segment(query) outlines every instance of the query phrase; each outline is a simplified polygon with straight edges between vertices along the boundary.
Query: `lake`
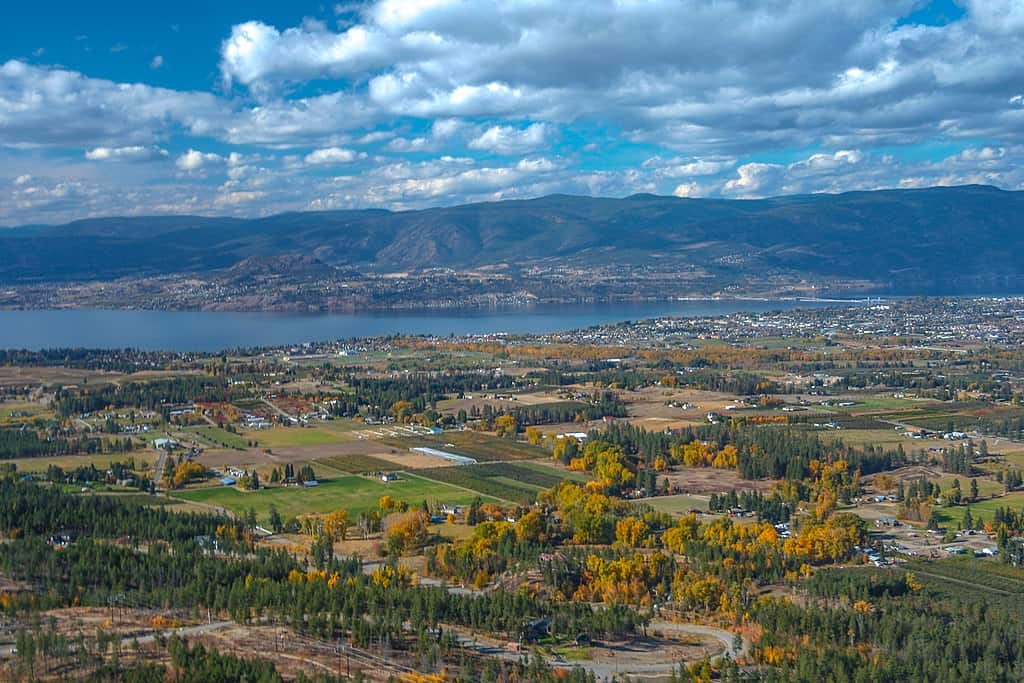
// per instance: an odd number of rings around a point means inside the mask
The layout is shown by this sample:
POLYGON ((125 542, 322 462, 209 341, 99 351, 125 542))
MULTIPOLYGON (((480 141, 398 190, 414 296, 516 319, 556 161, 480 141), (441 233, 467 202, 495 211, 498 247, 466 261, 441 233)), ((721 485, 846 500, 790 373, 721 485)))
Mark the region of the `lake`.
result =
POLYGON ((189 351, 215 351, 231 348, 296 344, 306 342, 397 334, 544 333, 623 321, 665 316, 693 317, 835 305, 828 301, 709 300, 690 300, 669 302, 568 304, 479 309, 366 312, 350 314, 313 314, 96 310, 92 309, 56 310, 0 310, 0 348, 33 349, 70 347, 189 351))

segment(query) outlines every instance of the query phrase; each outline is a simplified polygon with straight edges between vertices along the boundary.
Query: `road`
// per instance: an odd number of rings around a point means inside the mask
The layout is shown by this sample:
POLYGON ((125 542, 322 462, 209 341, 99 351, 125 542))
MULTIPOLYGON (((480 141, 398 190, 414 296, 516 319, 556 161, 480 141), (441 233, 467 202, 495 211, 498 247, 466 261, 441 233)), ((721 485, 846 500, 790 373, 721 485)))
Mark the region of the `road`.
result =
MULTIPOLYGON (((234 621, 218 621, 211 623, 165 630, 157 633, 153 633, 135 638, 130 640, 136 640, 141 644, 149 643, 155 640, 161 635, 168 638, 170 635, 187 636, 198 635, 237 625, 234 621)), ((123 641, 129 638, 122 638, 123 641)))

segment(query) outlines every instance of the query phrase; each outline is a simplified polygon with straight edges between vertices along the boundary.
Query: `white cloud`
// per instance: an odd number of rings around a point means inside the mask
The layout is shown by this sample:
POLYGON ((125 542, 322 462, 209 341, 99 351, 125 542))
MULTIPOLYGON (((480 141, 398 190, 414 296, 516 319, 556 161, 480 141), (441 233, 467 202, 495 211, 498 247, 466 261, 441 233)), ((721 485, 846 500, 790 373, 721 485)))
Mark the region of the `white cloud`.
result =
POLYGON ((209 165, 222 163, 226 160, 221 156, 214 153, 204 153, 194 149, 190 149, 178 157, 175 162, 177 167, 182 170, 188 172, 197 171, 209 165))
POLYGON ((81 147, 148 145, 177 129, 196 135, 206 135, 216 131, 229 111, 225 103, 212 94, 176 91, 139 84, 128 84, 87 77, 78 72, 36 66, 13 60, 0 65, 0 145, 23 148, 40 147, 81 147))
POLYGON ((305 163, 311 165, 334 165, 351 163, 359 158, 358 154, 352 150, 343 148, 333 147, 314 150, 305 157, 305 163))
POLYGON ((389 141, 386 147, 389 151, 400 152, 419 152, 430 151, 436 149, 436 143, 433 139, 425 137, 409 138, 398 137, 389 141))
POLYGON ((168 157, 168 151, 154 146, 133 145, 122 147, 97 147, 85 152, 85 159, 92 161, 146 161, 168 157))
POLYGON ((692 182, 681 183, 675 187, 672 194, 677 197, 685 198, 702 196, 702 188, 698 183, 692 182))
POLYGON ((164 64, 164 59, 162 55, 156 55, 151 59, 150 64, 151 69, 157 69, 161 68, 164 64))
POLYGON ((0 177, 0 216, 6 221, 110 212, 129 213, 158 209, 239 213, 303 207, 317 200, 347 206, 418 206, 558 191, 620 195, 643 191, 700 196, 754 197, 793 192, 832 192, 923 183, 987 182, 1015 190, 1024 184, 1024 104, 1019 73, 1024 46, 1024 5, 1018 0, 962 0, 967 15, 946 25, 922 26, 901 21, 921 0, 772 0, 765 2, 682 0, 595 2, 588 0, 372 0, 341 3, 334 25, 308 19, 293 27, 275 27, 258 18, 226 30, 218 61, 222 80, 231 87, 192 92, 105 80, 65 68, 13 60, 0 64, 0 166, 34 178, 20 187, 0 177), (100 163, 163 158, 163 148, 176 150, 175 164, 100 163), (928 158, 929 149, 953 149, 944 159, 928 158), (375 157, 358 151, 372 144, 375 157), (361 160, 357 172, 343 170, 361 160))
POLYGON ((218 195, 215 200, 215 205, 219 206, 236 205, 250 203, 255 201, 265 196, 266 192, 256 191, 229 191, 218 195))
POLYGON ((738 176, 726 182, 724 188, 724 192, 742 197, 750 197, 763 196, 762 191, 771 183, 781 176, 784 167, 776 164, 760 163, 749 163, 740 166, 737 170, 738 176))
POLYGON ((685 158, 675 157, 667 159, 657 156, 648 159, 641 165, 645 168, 652 169, 657 177, 664 178, 679 178, 716 175, 732 168, 736 165, 736 159, 727 157, 719 158, 685 158))
POLYGON ((533 123, 523 130, 510 126, 492 126, 467 144, 470 148, 505 155, 519 154, 540 149, 546 145, 550 134, 550 127, 543 123, 533 123))

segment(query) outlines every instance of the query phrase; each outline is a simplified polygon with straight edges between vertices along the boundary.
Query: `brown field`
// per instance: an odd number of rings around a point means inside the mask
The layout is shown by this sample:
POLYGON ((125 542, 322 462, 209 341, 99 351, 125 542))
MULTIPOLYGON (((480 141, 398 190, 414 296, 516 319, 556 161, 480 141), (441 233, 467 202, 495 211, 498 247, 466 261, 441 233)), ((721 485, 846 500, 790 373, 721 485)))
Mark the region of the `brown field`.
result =
POLYGON ((683 389, 678 390, 662 387, 649 387, 641 390, 621 393, 623 400, 630 404, 628 422, 651 431, 661 431, 667 429, 677 429, 705 422, 707 413, 713 411, 723 413, 725 406, 736 404, 737 397, 725 393, 683 389), (695 407, 688 409, 665 405, 669 402, 688 403, 695 407))
POLYGON ((172 370, 168 371, 152 370, 148 370, 125 375, 118 380, 119 383, 126 382, 141 382, 178 377, 187 375, 206 374, 199 370, 172 370))
POLYGON ((80 385, 85 378, 90 385, 100 385, 112 383, 122 379, 125 375, 113 372, 71 369, 60 367, 0 367, 0 386, 21 386, 28 385, 35 386, 45 384, 59 384, 63 386, 80 385))
POLYGON ((372 453, 373 456, 393 463, 400 466, 404 469, 419 469, 449 466, 457 466, 454 462, 437 457, 433 457, 416 452, 408 451, 404 452, 398 449, 389 449, 385 452, 383 447, 378 445, 379 452, 372 453))
POLYGON ((696 494, 718 493, 731 490, 750 490, 769 491, 775 482, 771 480, 744 480, 733 470, 729 470, 710 468, 687 468, 683 467, 671 472, 659 475, 659 479, 668 478, 672 485, 678 488, 681 493, 696 494))
MULTIPOLYGON (((493 393, 471 394, 473 398, 451 399, 438 402, 438 410, 447 413, 455 413, 464 408, 468 413, 474 406, 481 410, 485 404, 491 405, 494 409, 519 407, 543 404, 565 402, 566 398, 558 396, 555 392, 544 391, 528 393, 511 394, 513 400, 504 399, 500 400, 495 398, 493 393)), ((509 395, 502 392, 501 395, 509 395)))
POLYGON ((18 471, 29 472, 45 471, 51 464, 68 470, 84 466, 93 465, 99 469, 105 469, 113 462, 117 461, 122 462, 133 457, 138 467, 148 467, 155 463, 157 456, 151 451, 137 451, 129 453, 117 454, 85 455, 72 455, 5 460, 4 463, 14 463, 17 467, 18 471))
POLYGON ((263 449, 229 450, 211 450, 203 453, 198 460, 208 467, 259 465, 282 465, 286 463, 308 462, 328 457, 361 454, 385 458, 389 453, 398 453, 399 449, 391 449, 378 443, 367 440, 356 440, 309 446, 274 447, 268 455, 263 449))

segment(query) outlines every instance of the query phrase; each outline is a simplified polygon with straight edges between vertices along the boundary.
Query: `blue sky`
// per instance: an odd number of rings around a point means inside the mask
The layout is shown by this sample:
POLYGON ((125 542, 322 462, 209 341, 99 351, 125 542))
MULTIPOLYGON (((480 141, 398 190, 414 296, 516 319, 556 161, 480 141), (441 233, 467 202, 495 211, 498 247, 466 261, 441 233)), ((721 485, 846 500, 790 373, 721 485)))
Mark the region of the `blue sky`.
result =
POLYGON ((1024 186, 1024 0, 616 0, 375 0, 367 2, 183 2, 172 3, 22 3, 6 8, 0 31, 0 225, 51 223, 98 215, 185 213, 258 216, 281 211, 380 207, 400 209, 566 192, 614 197, 642 191, 691 197, 745 197, 982 182, 1013 190, 1024 186))

